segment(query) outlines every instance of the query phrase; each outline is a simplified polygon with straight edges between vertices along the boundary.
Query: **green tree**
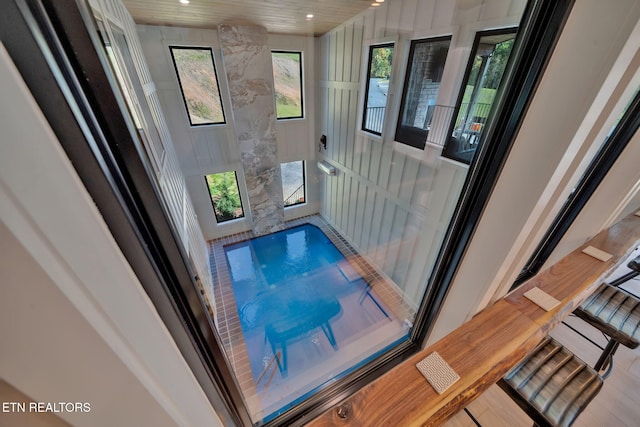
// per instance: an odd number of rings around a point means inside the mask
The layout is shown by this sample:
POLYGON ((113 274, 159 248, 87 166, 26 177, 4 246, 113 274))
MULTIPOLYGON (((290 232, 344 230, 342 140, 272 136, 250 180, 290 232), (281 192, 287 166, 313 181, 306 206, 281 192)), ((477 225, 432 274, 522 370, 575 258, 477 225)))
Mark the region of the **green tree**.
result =
POLYGON ((218 219, 223 221, 235 218, 241 216, 241 204, 234 172, 224 172, 226 173, 213 174, 206 177, 210 193, 218 219))
POLYGON ((497 89, 503 74, 515 40, 513 39, 507 41, 497 44, 494 51, 487 69, 484 85, 485 88, 497 89))
POLYGON ((390 75, 391 71, 393 52, 393 48, 389 47, 377 47, 372 50, 371 66, 371 70, 370 78, 383 78, 388 79, 390 75))

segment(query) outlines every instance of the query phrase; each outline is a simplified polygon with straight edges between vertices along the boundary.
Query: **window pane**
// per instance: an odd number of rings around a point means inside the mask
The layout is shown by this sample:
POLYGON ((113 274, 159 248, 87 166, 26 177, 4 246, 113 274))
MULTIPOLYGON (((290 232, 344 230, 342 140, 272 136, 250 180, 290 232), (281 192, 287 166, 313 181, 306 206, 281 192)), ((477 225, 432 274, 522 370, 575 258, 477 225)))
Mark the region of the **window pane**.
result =
POLYGON ((160 171, 165 150, 155 121, 153 117, 134 64, 127 40, 124 34, 112 28, 114 43, 112 43, 102 21, 97 20, 99 35, 105 48, 106 53, 122 92, 145 150, 157 174, 160 171), (117 59, 114 50, 114 46, 119 50, 122 63, 117 59), (125 78, 127 74, 132 87, 130 88, 125 78))
POLYGON ((239 193, 236 173, 233 171, 205 176, 217 222, 219 223, 234 219, 244 217, 241 200, 239 193))
POLYGON ((174 47, 170 47, 181 90, 191 125, 216 124, 225 123, 225 119, 213 57, 212 50, 208 48, 174 47))
POLYGON ((283 187, 283 198, 285 207, 305 203, 305 190, 304 167, 304 161, 295 161, 281 164, 281 171, 283 187))
POLYGON ((480 141, 500 82, 513 46, 516 33, 516 28, 511 29, 483 32, 477 34, 468 68, 463 91, 457 105, 457 114, 450 137, 443 151, 443 156, 448 157, 469 164, 480 141))
POLYGON ((451 37, 426 40, 413 40, 411 46, 408 64, 410 64, 405 80, 398 125, 396 131, 395 140, 421 149, 425 147, 425 143, 435 108, 451 37))
POLYGON ((276 119, 303 118, 302 72, 301 52, 280 52, 274 51, 272 54, 272 59, 276 108, 276 119))
POLYGON ((383 126, 384 116, 387 100, 388 88, 392 66, 393 52, 394 48, 392 43, 387 45, 371 46, 369 50, 368 71, 368 76, 366 81, 365 102, 364 100, 365 107, 363 116, 362 129, 381 136, 383 126))

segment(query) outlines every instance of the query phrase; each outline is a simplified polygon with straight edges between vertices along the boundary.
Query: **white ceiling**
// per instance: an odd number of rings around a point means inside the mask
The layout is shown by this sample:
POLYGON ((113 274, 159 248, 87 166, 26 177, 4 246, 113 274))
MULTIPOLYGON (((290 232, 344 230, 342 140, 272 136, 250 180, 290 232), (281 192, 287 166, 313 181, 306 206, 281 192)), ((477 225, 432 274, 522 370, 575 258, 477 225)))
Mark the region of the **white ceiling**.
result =
POLYGON ((370 7, 377 0, 190 0, 189 4, 182 4, 177 0, 122 0, 137 24, 143 24, 188 27, 195 28, 215 28, 220 24, 252 24, 266 27, 268 33, 281 34, 312 35, 317 36, 325 33, 370 7), (306 14, 314 14, 313 18, 307 19, 306 14))

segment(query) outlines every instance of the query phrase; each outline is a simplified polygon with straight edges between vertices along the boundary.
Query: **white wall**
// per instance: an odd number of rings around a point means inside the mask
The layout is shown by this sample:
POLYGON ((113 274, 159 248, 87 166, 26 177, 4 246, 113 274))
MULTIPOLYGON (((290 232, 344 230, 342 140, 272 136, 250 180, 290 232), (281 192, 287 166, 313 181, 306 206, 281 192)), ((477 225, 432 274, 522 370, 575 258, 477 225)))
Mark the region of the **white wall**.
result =
MULTIPOLYGON (((25 426, 34 427, 70 427, 70 425, 57 416, 55 413, 37 413, 11 412, 3 412, 2 419, 3 423, 3 427, 21 427, 25 426)), ((35 401, 19 391, 5 381, 0 379, 0 402, 23 402, 27 405, 35 401)))
MULTIPOLYGON (((640 2, 633 0, 621 0, 614 3, 589 0, 576 2, 517 137, 508 159, 460 268, 431 338, 436 339, 456 327, 492 300, 503 296, 515 279, 614 123, 638 86, 638 20, 640 16, 640 2)), ((628 196, 637 182, 637 166, 629 168, 628 163, 638 150, 636 136, 625 152, 629 157, 616 165, 554 254, 550 262, 554 262, 611 223, 609 217, 628 196)))
MULTIPOLYGON (((466 166, 440 158, 440 148, 429 144, 422 150, 405 149, 392 141, 410 39, 447 35, 453 36, 437 104, 454 106, 475 32, 517 24, 526 2, 494 0, 423 1, 405 0, 390 2, 360 15, 320 38, 320 103, 322 107, 318 130, 328 135, 330 147, 323 156, 338 169, 338 177, 326 177, 323 214, 385 273, 396 281, 411 299, 421 295, 466 173, 466 166), (357 130, 362 109, 366 53, 369 43, 396 41, 386 126, 382 139, 364 135, 357 130)), ((638 1, 622 0, 613 3, 587 0, 577 1, 474 237, 464 258, 430 340, 437 339, 458 326, 491 301, 505 294, 639 83, 632 81, 636 71, 638 1)), ((631 166, 620 162, 556 252, 556 259, 601 230, 624 211, 632 210, 638 179, 631 166)), ((626 153, 628 163, 637 156, 631 146, 626 153)))
POLYGON ((402 289, 411 304, 418 306, 467 173, 469 166, 440 157, 442 146, 428 143, 423 151, 394 142, 393 137, 411 39, 451 35, 452 40, 438 97, 438 105, 451 108, 455 106, 476 31, 517 26, 525 1, 466 1, 407 0, 388 2, 369 10, 320 38, 320 88, 319 103, 322 107, 317 131, 328 136, 328 150, 322 156, 337 168, 338 176, 325 178, 323 215, 364 254, 402 289), (364 84, 369 44, 395 42, 393 69, 389 88, 387 112, 383 138, 360 131, 364 84))
POLYGON ((189 255, 188 260, 196 271, 205 289, 212 289, 206 243, 198 222, 193 204, 187 189, 187 184, 181 171, 173 142, 158 98, 158 94, 142 52, 132 17, 120 0, 90 0, 91 11, 97 19, 101 20, 106 34, 100 35, 111 41, 114 55, 123 81, 113 81, 112 86, 117 96, 121 95, 123 114, 127 115, 127 109, 137 111, 142 130, 146 138, 141 140, 141 161, 146 162, 152 174, 160 196, 166 206, 169 219, 179 237, 185 252, 189 255), (120 33, 124 36, 126 47, 121 49, 121 44, 115 42, 114 32, 120 33), (128 88, 127 104, 124 97, 119 93, 128 88), (127 56, 131 61, 126 61, 127 56))
POLYGON ((174 426, 179 425, 162 407, 135 377, 127 367, 60 290, 38 263, 4 225, 0 224, 0 270, 2 274, 2 287, 0 291, 0 334, 3 350, 0 359, 0 376, 28 393, 40 402, 88 402, 91 406, 91 413, 59 414, 72 425, 81 426, 143 425, 174 426))
MULTIPOLYGON (((546 267, 554 263, 588 238, 598 233, 602 228, 611 225, 622 217, 640 210, 640 169, 637 164, 640 157, 640 135, 636 133, 621 154, 614 166, 607 174, 586 205, 582 214, 578 217, 545 265, 546 267)), ((608 131, 612 128, 640 87, 640 22, 636 22, 635 27, 619 55, 599 95, 606 102, 599 110, 604 119, 601 127, 593 126, 599 131, 594 138, 597 147, 605 141, 608 131)), ((634 22, 630 20, 626 25, 630 25, 634 22)))
POLYGON ((148 425, 161 426, 220 426, 220 421, 147 295, 116 244, 101 216, 5 50, 0 43, 0 127, 3 133, 0 157, 0 277, 0 377, 33 399, 44 402, 77 401, 91 403, 91 414, 60 414, 61 418, 76 426, 148 425))
MULTIPOLYGON (((176 149, 180 163, 201 227, 206 238, 211 239, 251 229, 245 218, 217 225, 208 191, 204 179, 204 175, 237 170, 243 204, 247 202, 248 198, 236 138, 224 63, 216 29, 200 29, 139 25, 137 29, 142 46, 176 149), (170 45, 212 47, 226 120, 227 124, 190 127, 169 49, 170 45)), ((285 209, 285 220, 318 212, 319 206, 319 182, 314 161, 317 147, 314 136, 315 79, 314 66, 314 46, 313 37, 270 35, 268 42, 271 49, 301 51, 303 55, 303 73, 305 118, 277 121, 278 161, 283 162, 307 160, 307 194, 308 202, 304 205, 285 209)))

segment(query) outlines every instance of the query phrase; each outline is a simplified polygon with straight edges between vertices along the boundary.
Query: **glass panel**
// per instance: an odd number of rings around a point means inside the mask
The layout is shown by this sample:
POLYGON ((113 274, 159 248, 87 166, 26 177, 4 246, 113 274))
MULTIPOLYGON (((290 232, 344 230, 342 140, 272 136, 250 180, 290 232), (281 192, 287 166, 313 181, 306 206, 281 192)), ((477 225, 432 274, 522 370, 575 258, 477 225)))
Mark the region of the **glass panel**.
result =
POLYGON ((281 164, 281 172, 283 187, 283 194, 284 206, 286 207, 305 203, 305 187, 304 164, 303 160, 281 164))
POLYGON ((394 44, 385 44, 387 45, 370 46, 369 50, 368 69, 368 73, 366 84, 362 129, 381 136, 385 114, 390 76, 391 76, 394 44))
MULTIPOLYGON (((265 209, 281 201, 286 207, 305 202, 304 207, 286 209, 280 231, 253 239, 250 231, 230 227, 210 242, 212 276, 216 277, 211 300, 215 306, 216 326, 252 418, 258 425, 276 419, 301 403, 315 404, 315 396, 359 368, 377 362, 379 356, 416 337, 423 325, 413 325, 426 291, 435 296, 438 289, 432 289, 437 263, 469 169, 466 165, 439 159, 445 142, 430 143, 447 140, 454 117, 457 86, 465 75, 467 55, 474 51, 473 36, 459 43, 464 54, 445 66, 452 37, 417 40, 405 46, 408 69, 402 97, 386 105, 386 84, 399 53, 393 44, 373 44, 357 59, 344 51, 340 33, 323 40, 321 75, 314 109, 330 149, 322 152, 322 159, 336 174, 309 174, 310 181, 305 182, 304 161, 280 164, 283 190, 265 197, 265 209), (424 159, 417 159, 411 150, 394 150, 397 145, 358 145, 357 131, 390 134, 383 126, 385 112, 402 104, 397 134, 400 141, 421 148, 424 159), (367 74, 362 73, 363 115, 358 116, 352 107, 357 99, 353 82, 346 84, 344 70, 351 64, 351 71, 367 67, 367 74), (382 119, 376 122, 369 113, 373 107, 383 107, 382 119), (300 217, 296 214, 312 207, 317 214, 300 217), (305 194, 306 183, 323 191, 305 194), (439 92, 442 83, 448 88, 446 95, 439 92), (359 63, 367 55, 367 63, 359 63)), ((283 70, 300 70, 294 53, 271 52, 278 118, 283 118, 281 107, 296 105, 295 101, 277 102, 285 96, 278 77, 283 70)), ((302 108, 285 116, 301 115, 302 108)), ((271 170, 263 177, 273 179, 271 170)), ((299 88, 299 81, 287 87, 299 88)))
POLYGON ((395 140, 402 143, 418 148, 423 149, 435 110, 439 90, 443 75, 443 71, 449 48, 451 37, 445 37, 434 39, 412 41, 410 51, 408 63, 408 69, 404 85, 398 124, 396 131, 395 140))
POLYGON ((170 47, 171 52, 179 83, 191 125, 221 124, 225 123, 225 119, 214 62, 212 50, 208 48, 176 47, 170 47))
MULTIPOLYGON (((552 264, 558 261, 559 254, 567 253, 574 241, 572 238, 566 239, 562 248, 564 237, 578 216, 602 181, 612 167, 637 131, 638 125, 637 119, 640 108, 640 88, 637 88, 625 107, 607 134, 598 150, 591 159, 589 164, 576 185, 568 196, 563 205, 518 276, 511 289, 514 289, 538 273, 545 263, 552 264)), ((635 199, 627 200, 628 207, 637 205, 639 193, 635 199)), ((625 215, 628 211, 619 215, 625 215)))
POLYGON ((512 49, 516 34, 516 28, 505 29, 477 33, 474 47, 468 67, 463 92, 457 106, 457 115, 450 138, 446 144, 442 155, 465 163, 470 163, 483 134, 498 86, 501 80, 512 49))
POLYGON ((301 52, 281 52, 273 51, 272 56, 273 73, 276 108, 276 115, 277 119, 303 118, 302 71, 301 52))
POLYGON ((143 143, 143 147, 148 154, 155 171, 159 174, 164 156, 165 150, 139 78, 124 34, 112 28, 115 45, 121 55, 123 70, 117 58, 102 22, 97 20, 100 35, 104 45, 109 60, 133 119, 134 124, 143 143), (132 87, 132 92, 129 88, 125 74, 132 87))
POLYGON ((239 193, 236 173, 233 171, 222 173, 207 175, 206 180, 217 222, 220 223, 242 217, 244 216, 241 200, 239 193))

